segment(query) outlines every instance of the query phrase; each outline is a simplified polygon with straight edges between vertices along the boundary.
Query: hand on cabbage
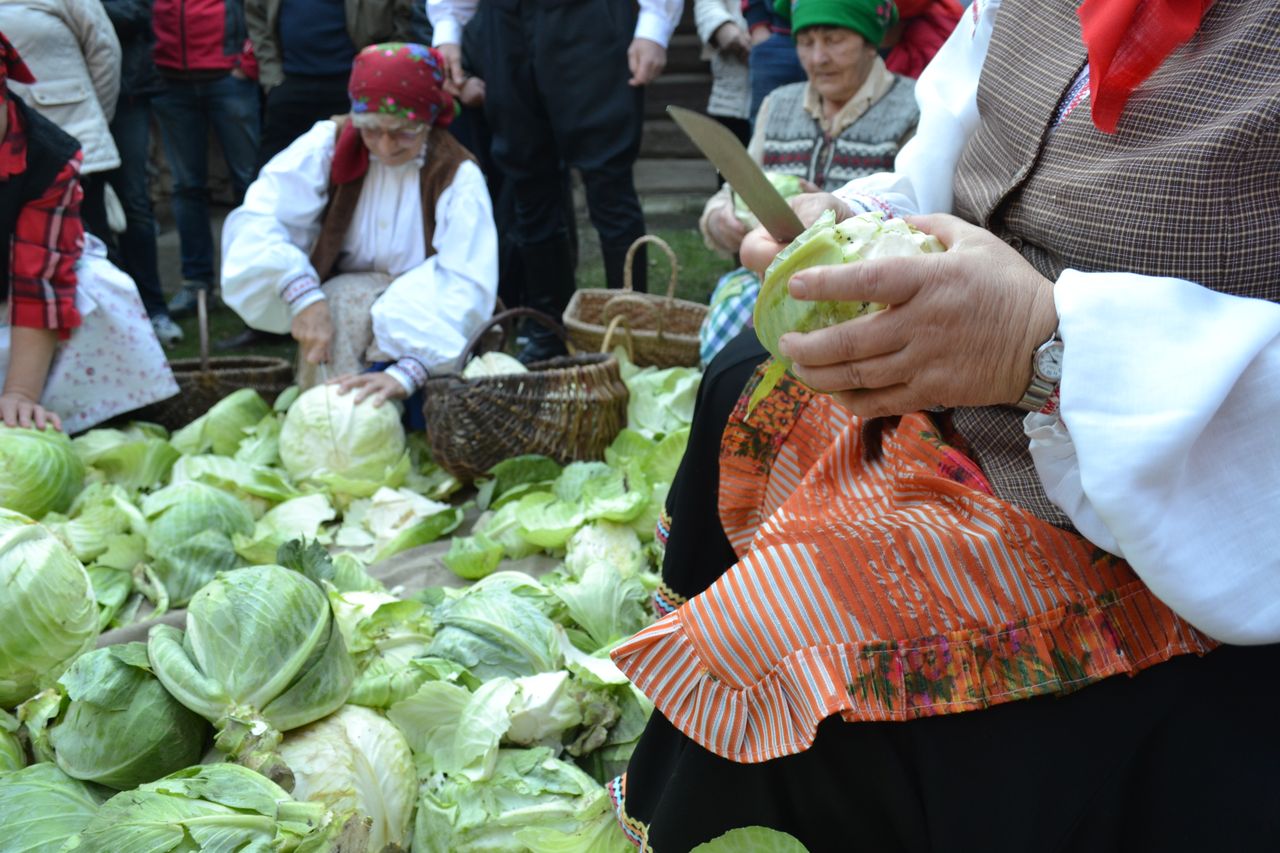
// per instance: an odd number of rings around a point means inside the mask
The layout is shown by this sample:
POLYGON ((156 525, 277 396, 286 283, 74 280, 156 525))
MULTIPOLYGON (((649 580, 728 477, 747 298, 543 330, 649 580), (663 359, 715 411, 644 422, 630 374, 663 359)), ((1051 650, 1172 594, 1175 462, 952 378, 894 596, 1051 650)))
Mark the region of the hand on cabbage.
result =
POLYGON ((791 297, 802 303, 817 305, 831 301, 890 304, 890 310, 822 327, 810 327, 780 337, 777 351, 794 362, 793 371, 800 380, 820 391, 832 393, 855 415, 870 417, 900 414, 939 405, 951 407, 1010 404, 1018 400, 1029 382, 1031 353, 1057 326, 1051 282, 1039 274, 1018 252, 990 233, 947 214, 911 218, 910 223, 941 241, 947 252, 909 257, 874 257, 858 262, 792 271, 789 281, 791 297))
POLYGON ((354 401, 357 405, 367 399, 377 408, 389 400, 403 399, 407 397, 409 392, 392 374, 384 371, 375 371, 366 373, 352 374, 330 380, 330 384, 336 385, 339 394, 344 395, 355 391, 354 401))

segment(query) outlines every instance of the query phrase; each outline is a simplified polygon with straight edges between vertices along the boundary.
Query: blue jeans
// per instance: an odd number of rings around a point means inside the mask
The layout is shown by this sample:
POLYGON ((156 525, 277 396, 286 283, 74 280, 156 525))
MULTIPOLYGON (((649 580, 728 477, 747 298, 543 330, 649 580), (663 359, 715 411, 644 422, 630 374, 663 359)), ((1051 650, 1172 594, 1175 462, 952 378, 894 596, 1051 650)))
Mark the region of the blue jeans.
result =
POLYGON ((152 105, 161 133, 165 154, 173 174, 173 205, 180 241, 183 280, 210 285, 214 280, 214 244, 209 212, 208 169, 208 138, 210 126, 218 137, 238 204, 255 173, 260 132, 259 91, 254 81, 229 75, 212 81, 200 82, 167 80, 165 91, 156 97, 152 105))
POLYGON ((799 62, 792 36, 774 33, 770 38, 752 48, 749 63, 749 77, 751 88, 750 116, 753 126, 758 109, 765 97, 778 87, 807 79, 805 73, 799 62))
POLYGON ((148 166, 150 139, 151 96, 135 96, 121 95, 110 128, 122 161, 121 166, 106 174, 106 178, 116 192, 126 216, 126 231, 118 237, 121 266, 135 282, 149 317, 167 313, 158 271, 156 225, 149 189, 148 166))

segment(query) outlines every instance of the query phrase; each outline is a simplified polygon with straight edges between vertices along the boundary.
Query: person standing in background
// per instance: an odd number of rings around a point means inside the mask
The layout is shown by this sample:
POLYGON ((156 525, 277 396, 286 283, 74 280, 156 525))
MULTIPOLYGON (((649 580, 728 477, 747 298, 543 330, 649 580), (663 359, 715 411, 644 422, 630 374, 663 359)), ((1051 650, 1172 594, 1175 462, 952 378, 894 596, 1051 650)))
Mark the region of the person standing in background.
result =
MULTIPOLYGON (((644 217, 633 179, 633 167, 639 153, 644 115, 644 89, 666 66, 666 46, 682 12, 682 0, 641 0, 638 7, 613 0, 578 0, 562 3, 498 0, 486 8, 484 37, 492 49, 490 66, 486 68, 485 114, 493 131, 493 159, 513 183, 517 210, 516 235, 529 277, 525 304, 560 319, 575 289, 573 254, 561 203, 560 164, 578 169, 584 183, 589 214, 600 240, 607 285, 620 288, 627 249, 645 230, 644 217)), ((460 88, 465 81, 460 49, 463 27, 475 12, 478 0, 427 0, 427 12, 433 28, 433 42, 447 61, 451 82, 460 88)), ((520 357, 529 362, 564 352, 558 336, 538 328, 520 357)), ((635 289, 645 289, 643 251, 635 256, 635 289)))
POLYGON ((120 89, 121 47, 100 0, 26 0, 0 3, 0 28, 9 36, 15 49, 27 59, 37 82, 26 84, 11 80, 11 89, 37 112, 79 141, 84 156, 80 182, 85 196, 80 212, 85 228, 106 241, 111 236, 107 223, 104 198, 105 184, 104 174, 122 163, 109 128, 120 89))
POLYGON ((245 0, 245 14, 249 37, 259 64, 259 82, 267 97, 257 169, 317 123, 349 111, 347 86, 353 61, 358 51, 372 44, 386 42, 424 43, 429 37, 420 0, 245 0))
POLYGON ((101 0, 120 42, 122 53, 120 94, 109 129, 120 155, 120 166, 104 176, 119 197, 125 216, 126 228, 118 237, 118 264, 135 282, 158 339, 167 347, 182 340, 183 332, 169 316, 158 272, 156 223, 149 188, 151 101, 164 87, 152 60, 153 40, 150 0, 101 0))
POLYGON ((167 306, 173 318, 194 313, 199 291, 213 288, 215 248, 209 213, 208 164, 208 137, 211 126, 218 138, 230 176, 235 203, 239 204, 255 173, 260 127, 259 93, 250 73, 257 70, 246 36, 243 0, 154 0, 155 63, 166 85, 152 103, 173 178, 173 206, 180 240, 183 287, 167 306))
POLYGON ((750 49, 749 61, 751 98, 749 109, 750 122, 754 125, 756 115, 765 97, 780 86, 806 81, 806 75, 797 56, 788 18, 775 10, 773 0, 744 0, 742 5, 744 18, 749 29, 750 49))
POLYGON ((703 45, 702 58, 710 62, 713 81, 706 112, 733 131, 745 147, 751 137, 751 95, 748 60, 750 55, 751 45, 739 0, 694 0, 695 22, 699 38, 703 45))

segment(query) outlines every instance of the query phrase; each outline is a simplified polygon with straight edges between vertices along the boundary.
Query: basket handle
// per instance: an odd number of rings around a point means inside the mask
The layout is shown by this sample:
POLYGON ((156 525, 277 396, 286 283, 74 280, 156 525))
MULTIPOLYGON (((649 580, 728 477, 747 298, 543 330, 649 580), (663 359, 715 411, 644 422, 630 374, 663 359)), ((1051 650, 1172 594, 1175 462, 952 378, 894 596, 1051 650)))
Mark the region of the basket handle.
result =
POLYGON ((670 263, 670 274, 666 295, 669 300, 674 297, 678 274, 678 261, 675 253, 668 243, 658 236, 646 234, 636 239, 628 249, 624 262, 624 282, 623 289, 628 292, 633 291, 633 269, 634 257, 638 249, 646 243, 653 243, 663 250, 667 256, 670 263))
POLYGON ((197 312, 200 350, 201 373, 208 373, 210 370, 208 314, 207 290, 201 287, 197 292, 197 312))
POLYGON ((528 317, 552 331, 572 350, 572 346, 568 341, 564 327, 552 317, 543 312, 527 307, 515 307, 494 314, 473 332, 455 363, 452 372, 460 374, 485 333, 495 326, 502 326, 504 344, 511 320, 521 317, 528 317))
MULTIPOLYGON (((658 305, 641 294, 624 291, 609 299, 601 309, 601 322, 608 324, 610 328, 616 327, 617 321, 627 319, 627 315, 619 310, 632 306, 639 308, 653 319, 652 323, 660 340, 663 336, 664 316, 658 305)), ((634 362, 634 357, 630 323, 626 322, 626 328, 629 343, 628 348, 634 362)), ((601 352, 608 352, 607 348, 603 348, 601 352)), ((609 340, 607 332, 605 341, 609 340)))
POLYGON ((611 351, 612 338, 618 327, 622 324, 626 334, 626 347, 629 360, 633 363, 635 362, 634 342, 630 325, 627 321, 626 315, 620 314, 613 317, 610 321, 601 342, 600 352, 607 354, 611 351))

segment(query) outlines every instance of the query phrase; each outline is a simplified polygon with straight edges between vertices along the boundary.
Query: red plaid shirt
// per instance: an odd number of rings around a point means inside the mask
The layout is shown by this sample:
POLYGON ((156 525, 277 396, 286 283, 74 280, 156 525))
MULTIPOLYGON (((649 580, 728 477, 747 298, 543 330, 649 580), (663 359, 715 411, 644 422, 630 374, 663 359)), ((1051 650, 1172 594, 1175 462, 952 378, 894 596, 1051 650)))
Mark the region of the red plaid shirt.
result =
MULTIPOLYGON (((82 196, 79 179, 83 153, 77 152, 41 196, 25 205, 18 217, 11 242, 10 269, 9 323, 14 326, 57 330, 63 340, 82 322, 75 305, 76 281, 75 267, 84 246, 84 232, 79 212, 82 196)), ((15 104, 10 98, 6 103, 9 129, 0 144, 0 180, 7 180, 24 172, 27 164, 27 132, 20 122, 15 104)))

